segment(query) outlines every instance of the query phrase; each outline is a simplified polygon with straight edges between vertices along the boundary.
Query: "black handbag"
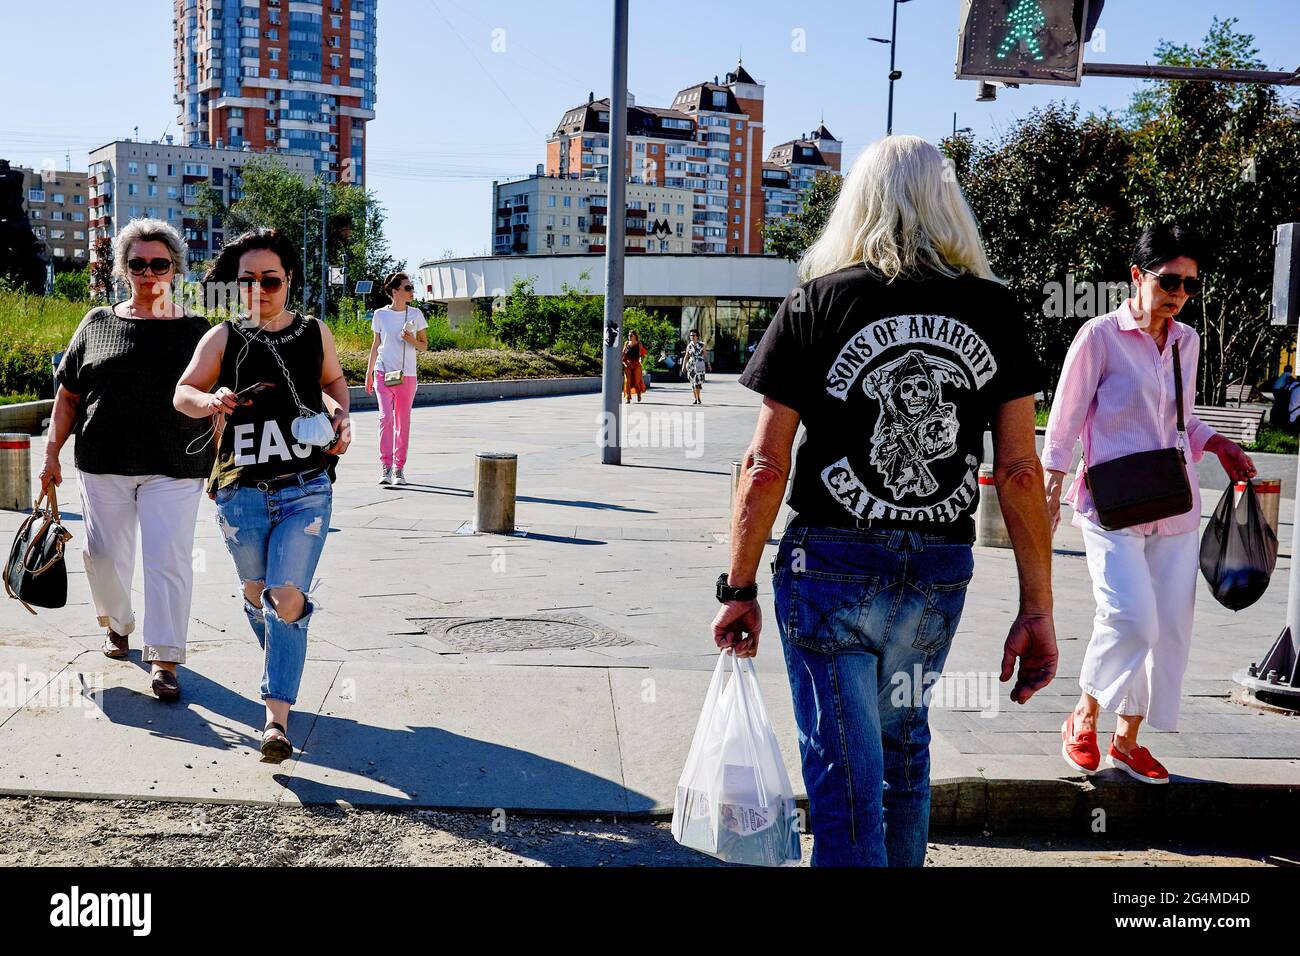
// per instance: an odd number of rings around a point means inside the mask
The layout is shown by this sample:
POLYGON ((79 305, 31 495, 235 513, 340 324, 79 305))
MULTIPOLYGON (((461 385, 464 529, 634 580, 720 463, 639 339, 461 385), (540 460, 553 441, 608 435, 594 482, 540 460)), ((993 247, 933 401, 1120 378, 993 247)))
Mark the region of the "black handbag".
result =
POLYGON ((1178 439, 1178 447, 1134 453, 1095 465, 1084 462, 1084 477, 1095 506, 1098 524, 1107 530, 1117 530, 1186 513, 1192 509, 1193 499, 1186 468, 1182 378, 1178 344, 1173 343, 1173 353, 1178 439))
POLYGON ((67 602, 67 573, 64 558, 64 546, 73 536, 61 524, 55 487, 51 481, 36 502, 32 513, 19 528, 12 544, 6 565, 4 582, 7 595, 19 601, 30 613, 36 613, 32 605, 45 608, 62 608, 67 602))

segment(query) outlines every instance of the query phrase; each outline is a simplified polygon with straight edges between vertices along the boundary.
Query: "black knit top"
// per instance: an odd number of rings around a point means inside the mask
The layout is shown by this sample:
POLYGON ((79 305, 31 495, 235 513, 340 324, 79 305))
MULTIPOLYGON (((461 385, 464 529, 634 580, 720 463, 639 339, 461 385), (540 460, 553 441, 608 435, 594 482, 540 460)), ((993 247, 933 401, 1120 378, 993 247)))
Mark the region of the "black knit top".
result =
POLYGON ((76 437, 74 455, 77 469, 94 474, 162 475, 174 478, 206 478, 212 470, 214 455, 211 441, 196 454, 187 454, 187 448, 198 449, 211 425, 206 419, 195 420, 176 411, 172 403, 175 388, 209 325, 205 318, 189 315, 173 319, 140 319, 119 317, 110 307, 91 310, 77 328, 56 373, 57 383, 80 397, 73 433, 76 437))

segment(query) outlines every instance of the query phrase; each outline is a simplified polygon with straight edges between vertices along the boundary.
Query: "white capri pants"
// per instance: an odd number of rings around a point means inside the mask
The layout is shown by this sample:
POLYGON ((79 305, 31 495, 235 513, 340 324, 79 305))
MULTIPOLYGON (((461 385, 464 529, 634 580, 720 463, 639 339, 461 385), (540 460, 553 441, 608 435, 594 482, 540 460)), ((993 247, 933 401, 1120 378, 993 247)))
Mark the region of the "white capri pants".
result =
POLYGON ((1194 531, 1173 535, 1144 535, 1131 529, 1109 531, 1087 518, 1081 518, 1086 554, 1097 606, 1092 636, 1084 656, 1079 681, 1082 690, 1097 699, 1103 709, 1125 716, 1141 716, 1155 729, 1176 731, 1183 679, 1190 652, 1199 561, 1199 534, 1194 531))
POLYGON ((136 624, 131 597, 138 527, 142 543, 144 574, 144 596, 143 661, 184 662, 193 586, 192 553, 197 513, 204 484, 202 479, 179 479, 158 475, 132 476, 78 472, 85 530, 83 560, 99 624, 125 636, 133 632, 136 624))

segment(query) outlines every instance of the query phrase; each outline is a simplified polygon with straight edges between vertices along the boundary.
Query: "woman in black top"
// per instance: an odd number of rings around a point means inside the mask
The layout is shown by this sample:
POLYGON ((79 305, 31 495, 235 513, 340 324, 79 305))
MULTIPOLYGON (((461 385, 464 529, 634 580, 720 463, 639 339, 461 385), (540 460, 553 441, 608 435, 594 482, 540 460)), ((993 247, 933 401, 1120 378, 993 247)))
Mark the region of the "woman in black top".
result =
POLYGON ((114 277, 131 285, 132 298, 115 306, 91 309, 74 334, 56 374, 58 387, 40 483, 61 485, 60 451, 70 435, 76 434, 75 455, 85 526, 83 559, 100 626, 108 628, 101 651, 110 658, 125 659, 135 625, 131 596, 137 533, 142 539, 145 601, 142 659, 151 663, 153 692, 162 700, 175 701, 181 692, 175 669, 184 660, 192 590, 192 556, 195 521, 204 479, 212 465, 212 451, 203 444, 205 428, 175 411, 170 400, 175 383, 209 325, 204 319, 188 315, 171 299, 170 284, 184 268, 184 247, 177 231, 158 220, 133 220, 114 238, 114 277))
POLYGON ((308 598, 329 525, 334 465, 350 444, 347 388, 330 331, 324 322, 287 311, 291 285, 302 273, 293 243, 276 231, 256 231, 226 244, 204 280, 212 294, 237 286, 241 316, 214 328, 204 338, 175 390, 174 407, 194 418, 211 418, 221 426, 218 453, 209 489, 217 504, 218 522, 242 583, 246 617, 265 653, 260 691, 267 717, 261 748, 265 760, 278 763, 293 753, 286 731, 290 709, 296 699, 306 659, 308 625, 314 606, 308 598))
POLYGON ((1051 680, 1057 666, 1050 583, 1051 536, 1034 433, 1034 397, 1041 379, 1014 297, 992 277, 974 217, 938 150, 915 136, 891 136, 870 145, 848 173, 826 228, 800 264, 805 281, 783 303, 739 381, 765 396, 736 496, 729 572, 719 579, 714 641, 742 656, 755 655, 762 621, 755 596, 757 571, 790 474, 791 445, 801 421, 805 428, 788 502, 793 511, 774 560, 774 602, 792 693, 814 835, 813 864, 919 866, 925 858, 929 805, 928 700, 952 643, 973 569, 972 541, 984 431, 993 425, 995 483, 1020 573, 1020 609, 1006 641, 1000 679, 1009 680, 1019 657, 1019 674, 1011 698, 1022 704, 1051 680))

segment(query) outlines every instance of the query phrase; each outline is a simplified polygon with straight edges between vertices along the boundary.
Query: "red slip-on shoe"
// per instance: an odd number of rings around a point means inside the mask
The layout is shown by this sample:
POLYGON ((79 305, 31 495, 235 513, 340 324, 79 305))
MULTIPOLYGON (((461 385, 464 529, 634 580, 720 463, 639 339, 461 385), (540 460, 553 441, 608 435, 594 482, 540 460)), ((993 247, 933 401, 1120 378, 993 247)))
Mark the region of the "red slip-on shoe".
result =
POLYGON ((1145 747, 1135 747, 1129 754, 1125 755, 1117 749, 1112 741, 1108 749, 1107 762, 1109 766, 1123 771, 1135 779, 1148 784, 1168 784, 1169 774, 1165 767, 1156 760, 1145 747))
POLYGON ((1097 772, 1100 766, 1101 757, 1095 731, 1082 730, 1075 735, 1073 725, 1074 714, 1072 712, 1062 725, 1062 757, 1072 768, 1082 773, 1090 775, 1097 772))

